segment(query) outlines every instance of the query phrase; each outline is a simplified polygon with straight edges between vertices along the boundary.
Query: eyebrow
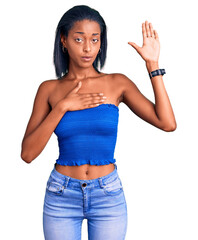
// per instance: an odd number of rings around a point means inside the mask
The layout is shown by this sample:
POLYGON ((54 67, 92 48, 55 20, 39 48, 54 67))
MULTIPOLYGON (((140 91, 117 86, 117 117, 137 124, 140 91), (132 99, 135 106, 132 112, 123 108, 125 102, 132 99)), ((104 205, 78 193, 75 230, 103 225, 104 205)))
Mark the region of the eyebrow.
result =
MULTIPOLYGON (((96 36, 94 35, 99 35, 99 33, 94 33, 91 35, 96 36)), ((84 34, 84 32, 76 32, 74 33, 84 34)))

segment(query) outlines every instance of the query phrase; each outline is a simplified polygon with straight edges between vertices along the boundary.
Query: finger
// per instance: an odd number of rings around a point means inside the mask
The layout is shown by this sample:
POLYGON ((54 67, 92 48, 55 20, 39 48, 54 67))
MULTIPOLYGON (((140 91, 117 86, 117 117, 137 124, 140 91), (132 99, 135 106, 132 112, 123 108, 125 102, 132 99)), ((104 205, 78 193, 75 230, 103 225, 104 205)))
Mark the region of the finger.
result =
POLYGON ((83 97, 94 97, 97 96, 95 97, 100 96, 104 96, 104 93, 79 93, 79 95, 81 95, 83 97))
POLYGON ((82 83, 83 82, 79 81, 76 86, 76 88, 80 88, 82 84, 82 83))
POLYGON ((81 80, 80 82, 78 82, 76 86, 73 90, 75 92, 76 92, 81 88, 82 84, 81 80))
POLYGON ((132 46, 137 52, 140 48, 138 45, 133 42, 128 42, 128 44, 132 46))
POLYGON ((88 101, 95 100, 105 100, 108 98, 105 96, 81 96, 81 99, 84 100, 88 101))
POLYGON ((96 100, 98 101, 88 100, 90 101, 85 101, 84 104, 85 108, 91 108, 96 106, 100 106, 98 105, 103 104, 104 101, 102 101, 96 100))
POLYGON ((147 37, 151 36, 151 34, 148 21, 145 22, 146 29, 146 33, 147 37))
POLYGON ((146 32, 145 23, 142 23, 142 29, 143 39, 145 39, 147 37, 146 32))
POLYGON ((156 30, 154 30, 154 33, 156 40, 159 40, 159 38, 158 34, 156 30))
POLYGON ((151 36, 154 37, 155 37, 153 27, 151 23, 149 24, 150 28, 151 36))

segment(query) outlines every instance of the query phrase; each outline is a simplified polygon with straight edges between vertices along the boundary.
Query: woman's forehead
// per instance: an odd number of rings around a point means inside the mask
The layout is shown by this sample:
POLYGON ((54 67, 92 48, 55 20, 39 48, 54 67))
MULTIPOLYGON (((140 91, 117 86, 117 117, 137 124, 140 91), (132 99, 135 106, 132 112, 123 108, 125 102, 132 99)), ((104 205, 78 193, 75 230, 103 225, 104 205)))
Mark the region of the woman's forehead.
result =
POLYGON ((73 33, 78 32, 76 33, 87 34, 94 34, 96 35, 100 34, 101 30, 100 29, 100 24, 99 26, 98 22, 85 19, 85 20, 80 21, 76 21, 70 31, 73 33))

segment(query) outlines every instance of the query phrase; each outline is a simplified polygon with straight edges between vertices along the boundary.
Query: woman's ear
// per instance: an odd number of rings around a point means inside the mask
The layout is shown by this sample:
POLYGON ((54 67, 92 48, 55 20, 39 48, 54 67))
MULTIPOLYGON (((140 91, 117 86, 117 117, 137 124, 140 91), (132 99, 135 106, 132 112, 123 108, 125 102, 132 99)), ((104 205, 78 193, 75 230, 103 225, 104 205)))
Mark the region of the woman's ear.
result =
POLYGON ((68 48, 67 47, 66 41, 67 43, 65 35, 61 34, 61 38, 60 36, 61 40, 61 42, 64 47, 64 48, 68 48))

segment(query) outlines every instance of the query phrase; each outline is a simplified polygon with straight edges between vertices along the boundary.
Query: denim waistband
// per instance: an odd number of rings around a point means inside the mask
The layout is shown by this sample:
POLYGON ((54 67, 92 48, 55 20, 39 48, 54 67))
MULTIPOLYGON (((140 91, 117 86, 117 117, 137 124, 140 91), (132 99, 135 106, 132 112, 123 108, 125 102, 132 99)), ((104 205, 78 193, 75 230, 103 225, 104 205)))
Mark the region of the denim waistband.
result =
POLYGON ((98 187, 98 186, 102 187, 111 182, 118 177, 117 167, 117 163, 113 163, 115 167, 115 168, 112 172, 107 175, 95 179, 87 180, 83 180, 70 177, 71 176, 64 175, 58 172, 55 167, 56 162, 54 165, 53 171, 52 169, 50 176, 53 178, 54 178, 66 187, 79 188, 81 188, 83 184, 83 182, 86 186, 87 187, 98 187))

